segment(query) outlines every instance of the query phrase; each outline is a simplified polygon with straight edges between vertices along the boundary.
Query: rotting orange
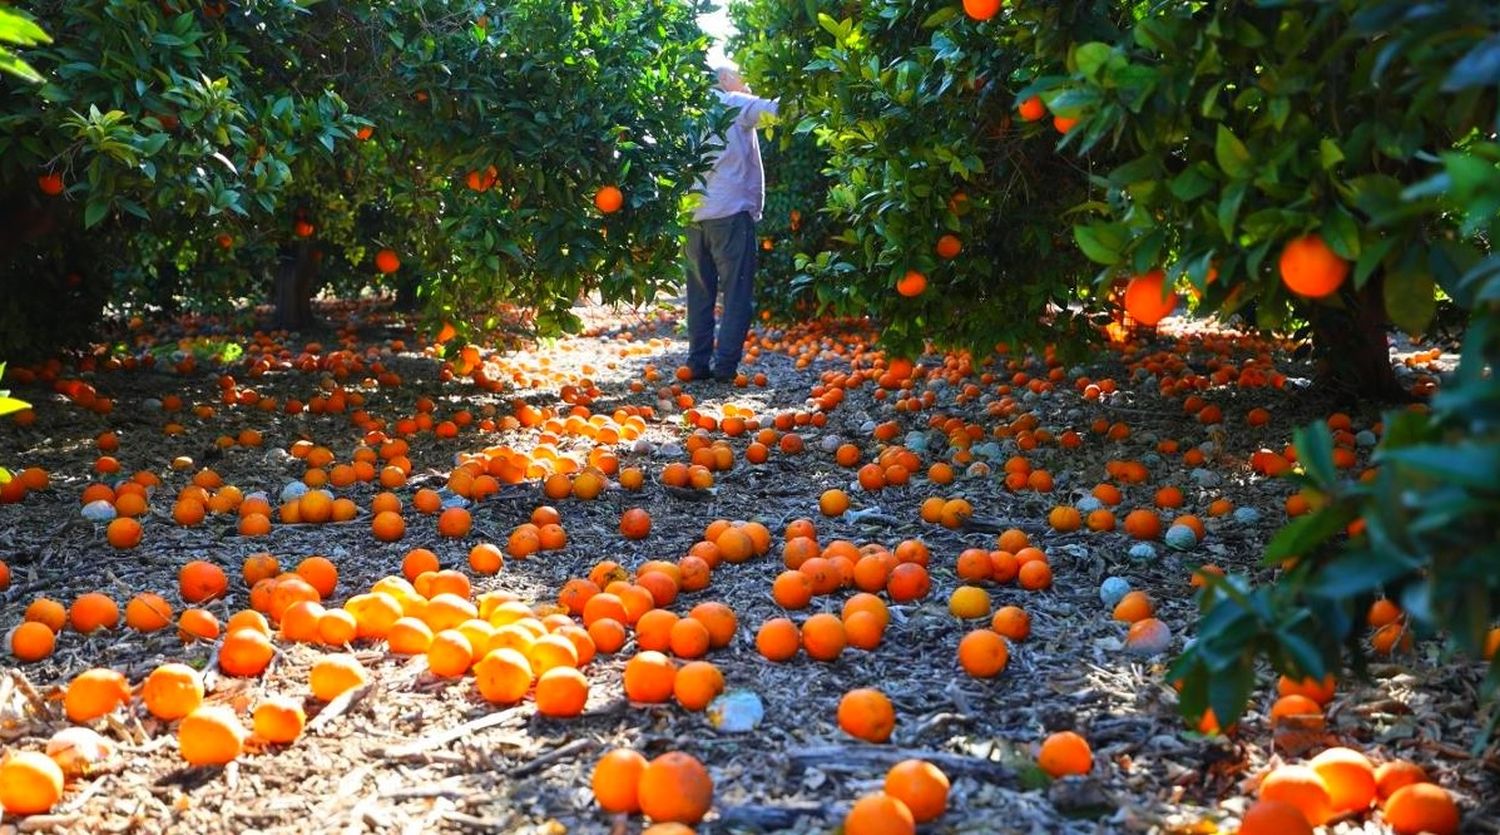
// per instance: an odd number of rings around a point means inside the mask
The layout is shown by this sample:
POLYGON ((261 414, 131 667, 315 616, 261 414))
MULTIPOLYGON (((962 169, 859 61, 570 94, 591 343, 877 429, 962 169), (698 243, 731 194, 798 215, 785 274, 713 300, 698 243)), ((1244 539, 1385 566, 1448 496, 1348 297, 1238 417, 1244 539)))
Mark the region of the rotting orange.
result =
POLYGON ((184 760, 193 766, 214 765, 223 765, 237 758, 243 749, 247 732, 233 711, 228 707, 216 705, 203 705, 185 717, 179 725, 178 733, 179 749, 184 760))

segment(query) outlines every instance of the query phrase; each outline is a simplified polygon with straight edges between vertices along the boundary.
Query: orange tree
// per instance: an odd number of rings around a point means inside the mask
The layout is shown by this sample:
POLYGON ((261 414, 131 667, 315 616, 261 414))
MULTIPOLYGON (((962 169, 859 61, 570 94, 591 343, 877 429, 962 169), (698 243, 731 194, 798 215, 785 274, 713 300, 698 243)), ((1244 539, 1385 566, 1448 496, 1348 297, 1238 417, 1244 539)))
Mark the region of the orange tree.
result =
MULTIPOLYGON (((1162 268, 1170 281, 1201 291, 1200 310, 1222 314, 1244 312, 1263 328, 1284 329, 1306 322, 1323 361, 1323 380, 1341 385, 1346 396, 1400 398, 1385 342, 1389 323, 1420 333, 1431 320, 1438 288, 1449 288, 1480 253, 1476 241, 1457 233, 1455 220, 1401 194, 1403 189, 1425 175, 1433 154, 1459 150, 1493 129, 1495 90, 1482 84, 1458 90, 1445 80, 1449 68, 1495 29, 1500 13, 1492 3, 1464 0, 1414 6, 1394 0, 1341 0, 1337 2, 1233 3, 1159 2, 1117 38, 1072 42, 1020 96, 1038 94, 1051 112, 1079 120, 1074 145, 1083 152, 1102 147, 1116 148, 1128 158, 1102 173, 1108 192, 1073 232, 1081 250, 1106 269, 1100 280, 1162 268)), ((1009 25, 1034 26, 1018 12, 1009 25)))
MULTIPOLYGON (((760 279, 756 287, 757 306, 765 313, 785 317, 800 316, 825 309, 830 297, 826 288, 819 297, 819 287, 827 288, 798 266, 833 246, 833 228, 824 207, 831 179, 824 172, 828 156, 811 131, 795 132, 780 123, 767 128, 761 145, 766 178, 765 213, 758 227, 762 240, 760 279)), ((781 87, 797 79, 803 66, 811 60, 812 42, 789 36, 802 18, 785 13, 785 4, 738 4, 729 8, 736 30, 728 45, 729 53, 756 56, 742 68, 748 83, 765 96, 795 98, 781 87)))
POLYGON ((971 20, 956 3, 897 0, 778 2, 759 0, 740 12, 739 58, 753 82, 784 99, 783 121, 788 129, 816 137, 831 178, 823 208, 833 233, 830 245, 798 259, 791 285, 808 287, 817 300, 839 313, 877 317, 885 345, 901 354, 920 351, 925 340, 990 350, 996 343, 1087 335, 1086 321, 1069 304, 1090 291, 1079 283, 1088 267, 1058 219, 1088 197, 1087 167, 1055 148, 1063 136, 1052 122, 1028 122, 1012 112, 1015 96, 1050 56, 1075 38, 1115 35, 1130 15, 1124 5, 1101 2, 1026 4, 1032 29, 971 20))
POLYGON ((306 325, 309 296, 325 283, 341 290, 387 285, 422 295, 433 314, 451 318, 491 312, 498 299, 536 308, 535 329, 552 332, 573 325, 566 309, 582 290, 599 289, 608 299, 641 300, 675 278, 680 202, 701 163, 714 116, 705 109, 709 79, 701 70, 705 41, 695 22, 695 4, 629 0, 551 3, 523 0, 486 11, 484 3, 417 0, 354 4, 262 0, 248 3, 94 1, 34 3, 31 12, 57 37, 56 45, 27 52, 46 81, 32 97, 0 90, 0 207, 7 220, 0 273, 48 277, 0 300, 0 326, 10 351, 35 346, 92 318, 107 299, 129 307, 223 307, 273 297, 282 326, 306 325), (594 199, 606 187, 618 189, 620 207, 594 199))
POLYGON ((1500 263, 1490 251, 1500 210, 1496 101, 1500 77, 1500 8, 1475 0, 1412 4, 1391 0, 1112 3, 867 0, 863 2, 756 3, 740 58, 792 98, 786 116, 822 141, 832 179, 826 210, 840 232, 832 249, 800 261, 801 273, 850 313, 875 312, 886 324, 888 344, 916 348, 923 329, 939 341, 985 333, 1040 342, 1045 303, 1092 296, 1125 277, 1163 270, 1167 286, 1195 289, 1198 309, 1275 329, 1308 328, 1323 359, 1326 379, 1361 397, 1399 397, 1384 339, 1389 322, 1415 332, 1427 327, 1440 293, 1472 317, 1459 370, 1427 410, 1390 414, 1369 481, 1340 482, 1322 427, 1299 432, 1299 480, 1320 509, 1289 524, 1270 546, 1265 574, 1286 566, 1271 584, 1234 576, 1204 592, 1196 641, 1173 668, 1188 715, 1212 706, 1224 726, 1243 711, 1261 661, 1290 676, 1319 675, 1360 659, 1363 612, 1378 594, 1399 600, 1412 631, 1448 636, 1448 645, 1478 655, 1500 644, 1490 625, 1500 611, 1494 515, 1500 510, 1495 364, 1500 358, 1500 263), (965 252, 946 264, 929 256, 941 229, 961 235, 965 252), (1056 238, 1070 227, 1075 250, 1102 267, 1091 283, 1071 280, 1080 263, 1056 238), (907 269, 925 272, 927 291, 899 297, 907 269), (951 196, 962 187, 975 211, 965 217, 951 196), (1049 124, 1064 135, 1056 143, 1040 141, 1049 124), (982 258, 965 261, 977 238, 982 258))
POLYGON ((1440 292, 1474 315, 1459 372, 1430 413, 1390 414, 1373 479, 1352 485, 1338 480, 1325 427, 1299 432, 1299 480, 1326 507, 1289 524, 1269 547, 1268 566, 1292 565, 1273 585, 1230 580, 1205 595, 1198 640, 1174 668, 1189 714, 1211 705, 1223 724, 1236 719, 1250 692, 1258 658, 1293 676, 1338 669, 1348 648, 1358 664, 1364 612, 1375 595, 1390 595, 1408 612, 1407 629, 1448 636, 1450 645, 1479 655, 1500 605, 1494 526, 1484 521, 1499 508, 1500 441, 1494 429, 1496 385, 1487 375, 1496 358, 1496 262, 1489 252, 1500 204, 1500 147, 1494 143, 1500 82, 1500 9, 1489 3, 1454 0, 1417 6, 1393 0, 1344 0, 1332 3, 1161 3, 1114 39, 1075 43, 1020 96, 1037 93, 1051 112, 1081 120, 1075 130, 1079 151, 1110 145, 1129 157, 1103 174, 1109 190, 1096 215, 1073 228, 1079 246, 1111 275, 1158 268, 1202 294, 1200 308, 1220 315, 1253 307, 1255 322, 1272 329, 1307 322, 1327 379, 1357 397, 1403 399, 1391 369, 1385 333, 1389 322, 1415 333, 1429 327, 1440 292))

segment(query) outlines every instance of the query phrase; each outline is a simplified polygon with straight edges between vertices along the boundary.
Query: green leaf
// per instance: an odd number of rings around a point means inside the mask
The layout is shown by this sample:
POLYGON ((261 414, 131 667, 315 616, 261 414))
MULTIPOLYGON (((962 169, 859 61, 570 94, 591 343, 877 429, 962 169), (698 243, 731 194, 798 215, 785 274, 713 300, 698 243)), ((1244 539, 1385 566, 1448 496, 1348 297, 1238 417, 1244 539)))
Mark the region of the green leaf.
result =
POLYGON ((1247 654, 1235 664, 1224 670, 1218 671, 1211 677, 1208 687, 1208 703, 1221 727, 1226 727, 1237 719, 1243 711, 1248 701, 1255 681, 1253 656, 1247 654))
POLYGON ((0 72, 7 73, 32 83, 42 82, 44 78, 23 60, 4 48, 0 48, 0 72))
POLYGON ((103 220, 109 210, 109 202, 106 200, 94 199, 90 199, 85 209, 84 218, 84 228, 91 228, 103 220))
POLYGON ((1113 223, 1074 224, 1074 237, 1081 251, 1092 261, 1109 266, 1119 265, 1123 260, 1123 250, 1129 238, 1128 230, 1123 224, 1113 223))
POLYGON ((1354 218, 1342 206, 1336 205, 1323 217, 1323 225, 1320 231, 1325 241, 1333 252, 1343 259, 1353 261, 1359 257, 1361 250, 1360 232, 1354 218))
POLYGON ((1220 169, 1231 178, 1238 180, 1248 179, 1253 175, 1254 169, 1249 148, 1221 123, 1217 129, 1215 148, 1216 161, 1220 169))
POLYGON ((1278 531, 1267 546, 1263 565, 1275 565, 1288 558, 1305 556, 1343 530, 1349 521, 1349 513, 1341 513, 1329 508, 1294 518, 1285 526, 1278 531))
POLYGON ((1214 187, 1214 181, 1204 174, 1197 165, 1184 170, 1172 179, 1169 188, 1174 197, 1183 202, 1191 202, 1208 193, 1214 187))
POLYGON ((1433 278, 1428 271, 1404 267, 1387 273, 1383 286, 1383 292, 1386 311, 1392 322, 1410 334, 1421 333, 1427 328, 1436 312, 1436 286, 1433 278))
POLYGON ((1373 242, 1361 247, 1361 253, 1357 262, 1354 275, 1355 288, 1362 288, 1367 282, 1372 273, 1382 262, 1398 241, 1394 238, 1378 238, 1373 242))
POLYGON ((959 7, 950 5, 939 9, 927 17, 922 24, 923 28, 930 29, 938 27, 952 19, 958 15, 959 11, 959 7))
POLYGON ((1300 427, 1294 430, 1293 437, 1298 461, 1318 488, 1326 491, 1332 489, 1338 481, 1337 471, 1333 459, 1333 445, 1331 431, 1324 424, 1316 423, 1300 427))
POLYGON ((15 398, 3 395, 0 395, 0 416, 17 412, 30 408, 31 404, 15 398))
POLYGON ((1500 82, 1500 34, 1495 34, 1477 44, 1453 65, 1441 88, 1445 92, 1456 92, 1474 87, 1491 87, 1500 82))
POLYGON ((1090 42, 1078 46, 1073 53, 1073 60, 1079 72, 1092 80, 1098 80, 1100 71, 1109 63, 1112 55, 1112 49, 1106 44, 1099 42, 1090 42))
POLYGON ((1382 453, 1382 460, 1397 463, 1448 482, 1477 489, 1493 490, 1496 482, 1496 473, 1500 473, 1500 445, 1465 441, 1442 446, 1430 445, 1408 447, 1382 453))
POLYGON ((1219 202, 1217 216, 1223 236, 1232 240, 1235 235, 1235 230, 1238 213, 1249 186, 1248 181, 1239 181, 1229 185, 1224 189, 1219 202))
POLYGON ((49 44, 53 41, 42 28, 31 20, 12 10, 0 8, 0 42, 6 42, 22 46, 32 46, 42 44, 49 44))
POLYGON ((1319 144, 1319 157, 1321 166, 1325 171, 1330 170, 1345 159, 1344 155, 1338 144, 1333 139, 1323 138, 1319 144))

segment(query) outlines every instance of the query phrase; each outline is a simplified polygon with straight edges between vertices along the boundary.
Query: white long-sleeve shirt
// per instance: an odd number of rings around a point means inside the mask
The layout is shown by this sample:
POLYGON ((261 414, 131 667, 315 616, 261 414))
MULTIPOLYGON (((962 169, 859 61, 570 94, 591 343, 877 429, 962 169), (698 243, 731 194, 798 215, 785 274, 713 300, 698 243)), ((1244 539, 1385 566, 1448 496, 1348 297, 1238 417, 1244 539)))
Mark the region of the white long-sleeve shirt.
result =
POLYGON ((704 198, 694 213, 694 220, 701 221, 728 217, 744 211, 749 211, 757 222, 761 218, 764 201, 764 175, 756 128, 763 114, 778 112, 778 101, 760 98, 748 93, 715 90, 721 101, 729 108, 738 108, 739 112, 723 138, 724 145, 711 170, 704 175, 700 190, 704 198))

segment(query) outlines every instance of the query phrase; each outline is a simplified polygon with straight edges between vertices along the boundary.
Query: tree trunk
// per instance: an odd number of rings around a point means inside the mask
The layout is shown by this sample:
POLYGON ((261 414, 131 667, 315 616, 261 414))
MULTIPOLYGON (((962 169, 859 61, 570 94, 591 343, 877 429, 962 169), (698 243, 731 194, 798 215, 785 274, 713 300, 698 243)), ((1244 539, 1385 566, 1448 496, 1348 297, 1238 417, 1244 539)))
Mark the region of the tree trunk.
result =
POLYGON ((403 277, 397 285, 394 306, 396 310, 404 312, 412 312, 416 310, 418 305, 417 291, 419 282, 413 277, 403 277))
POLYGON ((274 279, 273 297, 275 306, 274 328, 289 330, 305 330, 315 323, 311 311, 311 299, 315 286, 317 264, 313 257, 311 244, 302 243, 289 250, 283 250, 274 279))
POLYGON ((1388 324, 1381 290, 1382 278, 1378 273, 1361 289, 1343 296, 1344 307, 1316 304, 1310 306, 1309 318, 1318 359, 1319 383, 1332 389, 1334 396, 1341 400, 1354 401, 1410 402, 1413 396, 1398 383, 1391 361, 1387 338, 1388 324))

